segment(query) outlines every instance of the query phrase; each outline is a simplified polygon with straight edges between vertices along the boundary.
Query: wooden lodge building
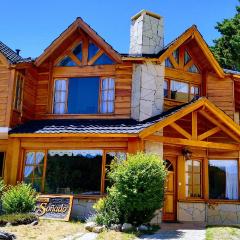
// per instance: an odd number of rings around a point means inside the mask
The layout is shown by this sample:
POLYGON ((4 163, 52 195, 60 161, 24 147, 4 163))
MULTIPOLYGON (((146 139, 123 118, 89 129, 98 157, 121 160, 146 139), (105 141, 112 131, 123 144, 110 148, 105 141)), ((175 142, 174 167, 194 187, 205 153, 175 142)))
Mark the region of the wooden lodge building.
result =
MULTIPOLYGON (((87 24, 81 18, 77 19, 35 59, 24 59, 0 41, 0 173, 7 183, 14 184, 19 181, 31 183, 40 193, 55 194, 70 194, 74 195, 73 216, 86 217, 93 203, 104 194, 109 183, 105 173, 115 155, 124 160, 126 153, 135 153, 141 151, 158 153, 166 162, 169 173, 162 217, 163 221, 205 221, 211 224, 240 224, 240 130, 239 121, 240 99, 240 73, 222 69, 214 57, 195 24, 168 45, 164 45, 163 17, 145 10, 132 17, 131 24, 130 49, 129 54, 121 54, 116 51, 87 24)), ((156 216, 152 221, 159 222, 160 218, 156 216)))

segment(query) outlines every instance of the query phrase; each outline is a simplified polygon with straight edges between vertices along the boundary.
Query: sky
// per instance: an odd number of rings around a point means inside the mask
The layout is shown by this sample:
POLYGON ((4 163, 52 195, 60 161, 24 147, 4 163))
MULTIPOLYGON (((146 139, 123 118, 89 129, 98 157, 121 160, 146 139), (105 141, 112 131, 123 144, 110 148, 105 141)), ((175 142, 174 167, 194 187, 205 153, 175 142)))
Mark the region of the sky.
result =
POLYGON ((131 17, 143 9, 154 12, 164 17, 164 34, 165 44, 171 41, 195 23, 209 45, 213 44, 212 40, 220 36, 215 28, 216 22, 222 21, 223 19, 232 17, 235 13, 235 7, 238 3, 238 0, 158 0, 83 0, 41 0, 37 1, 29 0, 10 0, 12 1, 2 0, 0 6, 0 40, 13 49, 21 49, 21 55, 24 57, 36 57, 40 55, 49 44, 79 16, 104 38, 113 48, 121 53, 127 53, 129 48, 130 22, 131 17))

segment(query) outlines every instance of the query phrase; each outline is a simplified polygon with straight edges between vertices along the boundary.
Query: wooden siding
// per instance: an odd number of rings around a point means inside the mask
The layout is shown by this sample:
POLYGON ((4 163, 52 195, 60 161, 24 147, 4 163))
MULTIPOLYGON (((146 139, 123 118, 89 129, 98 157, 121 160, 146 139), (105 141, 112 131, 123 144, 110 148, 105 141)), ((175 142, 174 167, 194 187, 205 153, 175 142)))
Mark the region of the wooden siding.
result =
POLYGON ((36 91, 35 116, 35 118, 39 119, 68 118, 129 118, 131 111, 131 99, 132 77, 132 63, 126 63, 122 64, 119 64, 115 66, 110 66, 99 68, 99 72, 95 70, 97 69, 94 65, 93 67, 87 66, 86 69, 88 72, 89 76, 100 74, 99 76, 110 76, 115 78, 115 110, 114 114, 104 115, 106 114, 94 115, 72 115, 68 114, 62 115, 56 115, 52 114, 51 109, 52 104, 53 80, 54 77, 58 78, 59 77, 67 76, 72 77, 79 77, 84 76, 85 72, 86 72, 84 67, 78 67, 76 72, 71 71, 71 69, 66 67, 63 73, 61 67, 61 72, 53 68, 53 77, 50 71, 38 73, 38 77, 36 91))
POLYGON ((8 99, 9 93, 8 95, 9 89, 9 83, 10 75, 10 71, 7 65, 2 62, 4 61, 1 61, 0 64, 0 127, 4 127, 8 126, 7 120, 6 115, 7 117, 8 103, 8 99))
POLYGON ((212 102, 219 108, 222 110, 232 118, 234 117, 234 110, 235 112, 234 103, 234 87, 233 80, 230 78, 219 79, 217 76, 212 74, 208 74, 207 77, 207 91, 206 89, 208 99, 212 102))

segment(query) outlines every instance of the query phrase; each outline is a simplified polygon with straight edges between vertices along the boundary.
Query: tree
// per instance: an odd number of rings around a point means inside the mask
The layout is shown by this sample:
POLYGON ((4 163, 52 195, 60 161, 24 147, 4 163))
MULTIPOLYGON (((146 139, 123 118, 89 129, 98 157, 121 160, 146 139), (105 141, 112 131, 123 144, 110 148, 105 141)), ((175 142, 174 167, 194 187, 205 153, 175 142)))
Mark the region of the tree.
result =
POLYGON ((214 40, 215 45, 211 48, 216 58, 222 67, 227 69, 236 70, 240 71, 240 6, 237 6, 236 9, 237 12, 234 17, 229 19, 224 19, 222 22, 218 22, 216 27, 215 27, 221 35, 219 38, 214 40))

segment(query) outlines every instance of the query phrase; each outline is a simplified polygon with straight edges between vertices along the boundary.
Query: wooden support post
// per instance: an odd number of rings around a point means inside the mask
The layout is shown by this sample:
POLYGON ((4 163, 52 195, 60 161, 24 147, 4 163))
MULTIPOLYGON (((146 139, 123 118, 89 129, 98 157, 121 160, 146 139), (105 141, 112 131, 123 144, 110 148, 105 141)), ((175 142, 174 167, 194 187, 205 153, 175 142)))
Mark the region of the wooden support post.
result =
POLYGON ((204 157, 203 162, 202 175, 203 177, 202 182, 203 192, 203 196, 204 200, 208 200, 209 198, 209 193, 208 178, 208 158, 206 157, 204 157))
POLYGON ((193 140, 197 140, 198 133, 197 129, 198 131, 197 127, 198 129, 197 118, 197 112, 195 111, 193 112, 192 113, 192 138, 193 140))

